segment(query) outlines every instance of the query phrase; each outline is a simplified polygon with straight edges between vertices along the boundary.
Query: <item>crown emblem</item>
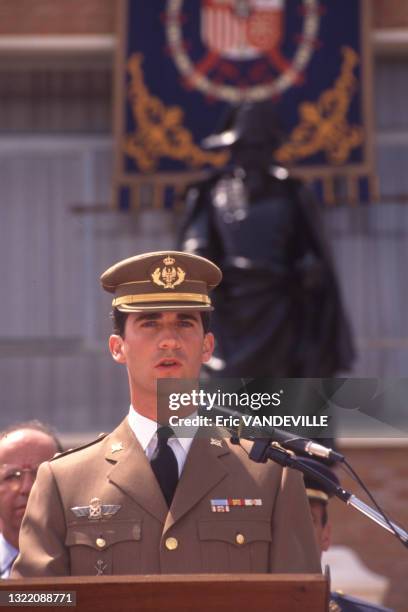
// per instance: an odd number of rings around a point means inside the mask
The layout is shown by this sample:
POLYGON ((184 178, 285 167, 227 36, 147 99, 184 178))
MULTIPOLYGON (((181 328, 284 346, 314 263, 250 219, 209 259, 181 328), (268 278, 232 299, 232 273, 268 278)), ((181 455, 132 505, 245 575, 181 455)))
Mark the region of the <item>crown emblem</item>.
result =
POLYGON ((98 498, 94 498, 90 501, 89 506, 89 518, 92 519, 98 519, 102 518, 102 504, 100 499, 98 498))
POLYGON ((165 289, 173 289, 184 281, 186 274, 182 268, 174 266, 176 260, 168 254, 163 260, 164 266, 163 268, 157 267, 151 275, 152 279, 155 284, 164 288, 165 289))

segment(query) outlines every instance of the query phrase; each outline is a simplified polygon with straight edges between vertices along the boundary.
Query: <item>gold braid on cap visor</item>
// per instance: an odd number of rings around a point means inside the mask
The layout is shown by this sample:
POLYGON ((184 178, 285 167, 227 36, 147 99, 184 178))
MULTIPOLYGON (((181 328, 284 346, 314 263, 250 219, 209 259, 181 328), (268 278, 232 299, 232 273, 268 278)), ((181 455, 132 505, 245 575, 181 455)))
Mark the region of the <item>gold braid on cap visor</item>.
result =
POLYGON ((152 302, 196 302, 211 305, 211 300, 207 295, 194 293, 176 293, 172 294, 158 293, 149 293, 146 294, 122 296, 115 298, 112 302, 112 306, 116 307, 123 304, 128 304, 152 302))
POLYGON ((314 499, 319 499, 319 500, 327 502, 329 499, 329 495, 320 490, 310 488, 306 488, 306 492, 308 497, 314 499))

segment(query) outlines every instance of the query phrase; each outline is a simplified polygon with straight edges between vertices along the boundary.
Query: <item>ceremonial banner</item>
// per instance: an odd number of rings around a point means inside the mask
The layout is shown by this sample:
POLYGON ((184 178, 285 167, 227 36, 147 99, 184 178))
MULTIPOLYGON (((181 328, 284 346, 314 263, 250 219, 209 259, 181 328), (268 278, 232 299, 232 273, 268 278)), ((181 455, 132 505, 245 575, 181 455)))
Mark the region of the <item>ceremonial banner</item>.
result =
POLYGON ((348 190, 355 199, 360 197, 360 181, 372 173, 370 55, 367 46, 369 19, 369 1, 362 0, 197 0, 120 0, 118 57, 116 67, 116 149, 115 182, 116 202, 122 209, 132 206, 133 188, 147 182, 155 186, 157 206, 166 202, 166 189, 172 186, 177 189, 205 170, 221 167, 228 159, 228 151, 208 152, 199 145, 202 139, 214 131, 229 106, 245 101, 258 101, 269 99, 274 102, 288 137, 277 153, 277 160, 309 180, 320 179, 325 190, 335 176, 347 177, 348 190))

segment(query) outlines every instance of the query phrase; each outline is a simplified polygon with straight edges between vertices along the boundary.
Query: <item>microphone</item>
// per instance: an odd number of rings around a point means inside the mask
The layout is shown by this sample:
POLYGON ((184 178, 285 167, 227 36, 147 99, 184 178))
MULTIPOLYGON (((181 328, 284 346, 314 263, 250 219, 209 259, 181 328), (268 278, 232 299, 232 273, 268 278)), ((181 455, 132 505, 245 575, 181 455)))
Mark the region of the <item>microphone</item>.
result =
MULTIPOLYGON (((265 427, 259 431, 259 435, 246 435, 241 420, 241 425, 237 427, 233 426, 224 426, 232 435, 232 443, 239 444, 239 438, 243 438, 252 441, 257 438, 269 439, 273 442, 277 442, 285 449, 298 453, 305 454, 334 462, 344 462, 345 458, 342 454, 332 449, 307 438, 297 436, 289 432, 276 428, 265 427)), ((214 410, 214 412, 226 417, 232 417, 239 418, 243 416, 240 413, 223 407, 217 406, 214 410)))
POLYGON ((306 438, 294 436, 288 432, 274 428, 271 430, 268 429, 266 437, 270 438, 274 441, 279 443, 284 448, 293 451, 296 453, 305 453, 311 456, 327 459, 334 462, 343 462, 345 458, 342 454, 330 448, 320 444, 312 440, 306 438))

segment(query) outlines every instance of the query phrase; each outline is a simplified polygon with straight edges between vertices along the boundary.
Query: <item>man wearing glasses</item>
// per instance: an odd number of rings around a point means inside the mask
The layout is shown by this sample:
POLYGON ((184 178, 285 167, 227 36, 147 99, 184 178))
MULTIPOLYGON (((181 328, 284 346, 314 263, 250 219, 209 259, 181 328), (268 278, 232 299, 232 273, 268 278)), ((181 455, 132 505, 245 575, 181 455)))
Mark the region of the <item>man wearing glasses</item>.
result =
POLYGON ((0 516, 2 527, 2 533, 0 533, 0 578, 9 578, 11 566, 18 553, 18 541, 20 528, 30 492, 35 479, 38 467, 42 462, 47 461, 53 457, 55 453, 61 450, 60 444, 52 432, 38 421, 31 421, 11 426, 0 434, 0 516))

